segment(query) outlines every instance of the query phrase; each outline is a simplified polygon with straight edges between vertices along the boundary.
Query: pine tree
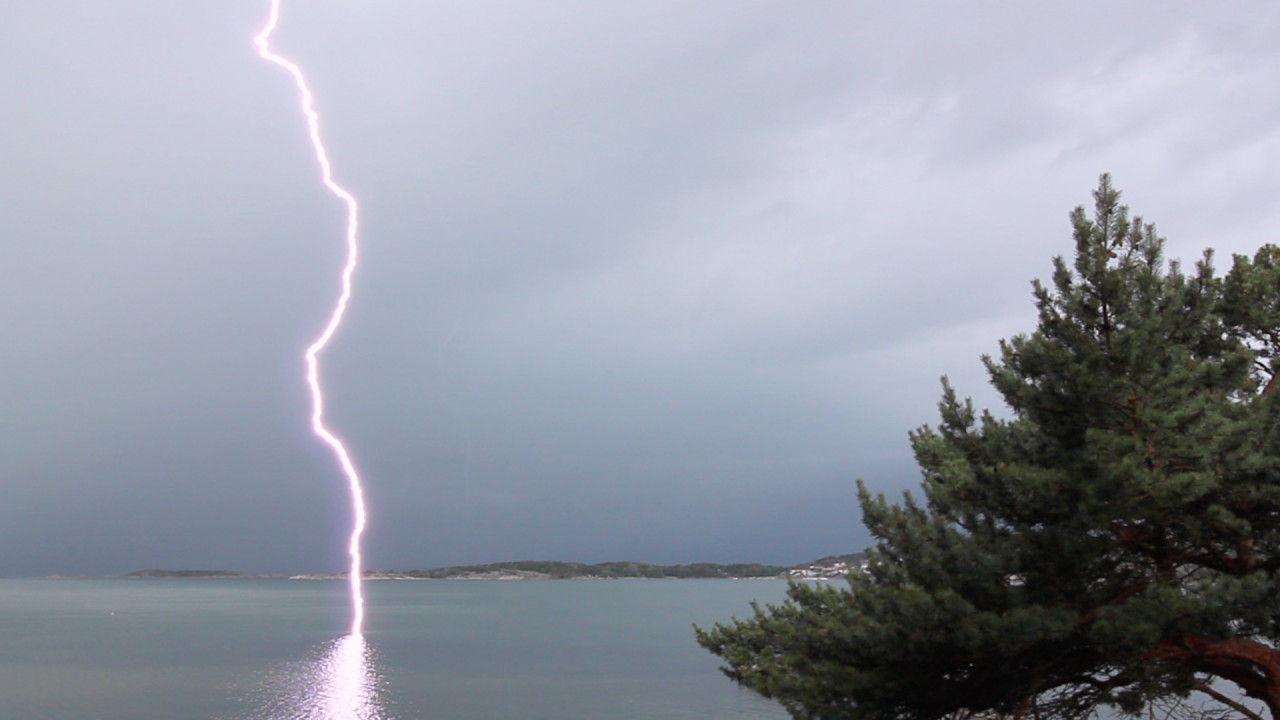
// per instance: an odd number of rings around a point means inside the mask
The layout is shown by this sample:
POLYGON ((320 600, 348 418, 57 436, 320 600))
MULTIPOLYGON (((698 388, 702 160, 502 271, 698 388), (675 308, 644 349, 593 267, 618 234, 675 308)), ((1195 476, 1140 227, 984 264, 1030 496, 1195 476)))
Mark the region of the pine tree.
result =
POLYGON ((1039 324, 1034 332, 1001 342, 998 358, 983 357, 991 381, 1009 408, 1004 418, 977 411, 944 381, 939 425, 919 428, 909 436, 923 476, 923 503, 909 496, 896 505, 858 485, 864 521, 876 541, 866 573, 850 575, 848 588, 793 584, 783 605, 755 608, 754 617, 698 631, 698 642, 724 659, 729 677, 777 701, 796 718, 880 720, 1004 715, 1076 719, 1107 705, 1128 713, 1198 690, 1237 714, 1260 717, 1240 695, 1262 701, 1274 720, 1280 720, 1280 414, 1271 386, 1280 356, 1280 249, 1266 245, 1251 259, 1239 255, 1226 277, 1215 276, 1209 251, 1190 273, 1162 258, 1163 241, 1150 225, 1131 217, 1105 174, 1096 192, 1093 217, 1078 207, 1071 215, 1075 241, 1075 263, 1054 259, 1051 285, 1033 284, 1039 324))

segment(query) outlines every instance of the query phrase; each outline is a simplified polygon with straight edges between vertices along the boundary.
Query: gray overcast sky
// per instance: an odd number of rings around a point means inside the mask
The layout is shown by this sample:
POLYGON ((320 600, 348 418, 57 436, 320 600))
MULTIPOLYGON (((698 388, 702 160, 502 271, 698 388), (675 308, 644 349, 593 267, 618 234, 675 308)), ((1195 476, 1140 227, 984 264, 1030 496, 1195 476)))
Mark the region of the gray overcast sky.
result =
MULTIPOLYGON (((1034 322, 1028 283, 1071 246, 1066 216, 1109 170, 1135 211, 1156 222, 1174 255, 1190 260, 1211 245, 1221 260, 1280 238, 1280 14, 1275 3, 977 2, 474 2, 286 1, 275 47, 301 62, 315 90, 338 176, 364 203, 364 247, 351 314, 323 363, 333 425, 345 436, 366 476, 372 516, 367 564, 384 569, 525 558, 796 562, 867 545, 853 493, 857 477, 892 496, 918 484, 906 431, 934 419, 941 374, 983 405, 994 404, 977 357, 1034 322)), ((250 571, 341 570, 347 517, 344 485, 326 449, 309 435, 300 353, 329 310, 342 257, 342 208, 320 186, 288 76, 257 58, 251 43, 268 3, 48 0, 7 5, 0 39, 0 469, 0 574, 115 573, 146 567, 225 567, 250 571)))

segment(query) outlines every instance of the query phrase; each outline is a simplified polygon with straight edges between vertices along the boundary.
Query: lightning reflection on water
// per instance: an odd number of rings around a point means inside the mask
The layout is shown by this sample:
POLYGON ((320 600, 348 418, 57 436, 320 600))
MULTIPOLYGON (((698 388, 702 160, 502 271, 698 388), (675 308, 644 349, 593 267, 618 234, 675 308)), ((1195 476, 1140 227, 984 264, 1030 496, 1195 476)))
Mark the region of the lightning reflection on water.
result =
POLYGON ((254 720, 390 720, 380 696, 381 679, 376 669, 372 652, 362 635, 351 634, 339 638, 320 647, 312 660, 287 664, 268 673, 263 684, 256 693, 259 707, 253 715, 254 720))

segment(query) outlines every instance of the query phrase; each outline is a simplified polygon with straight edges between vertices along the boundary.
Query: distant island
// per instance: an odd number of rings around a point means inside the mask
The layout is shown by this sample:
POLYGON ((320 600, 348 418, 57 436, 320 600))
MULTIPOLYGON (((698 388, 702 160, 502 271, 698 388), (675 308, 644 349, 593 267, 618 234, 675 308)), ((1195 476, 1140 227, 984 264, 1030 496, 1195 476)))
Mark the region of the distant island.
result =
MULTIPOLYGON (((791 566, 783 566, 754 563, 701 563, 662 565, 643 562, 620 561, 591 564, 578 562, 550 561, 516 561, 442 567, 423 570, 387 571, 365 571, 366 580, 556 580, 579 579, 741 579, 764 578, 819 579, 839 578, 865 567, 864 552, 824 557, 809 563, 791 566)), ((126 578, 193 578, 216 579, 243 578, 285 578, 303 580, 326 580, 346 578, 345 573, 331 573, 288 575, 247 574, 229 570, 176 570, 148 569, 127 573, 126 578)))
POLYGON ((788 567, 749 563, 724 564, 710 563, 696 563, 684 565, 658 565, 649 563, 624 561, 589 564, 578 562, 540 561, 516 561, 407 571, 401 574, 409 578, 440 579, 608 579, 641 578, 655 579, 666 578, 754 578, 779 576, 787 571, 788 567))
POLYGON ((246 577, 243 573, 227 570, 180 570, 146 569, 128 573, 125 577, 148 578, 233 578, 246 577))

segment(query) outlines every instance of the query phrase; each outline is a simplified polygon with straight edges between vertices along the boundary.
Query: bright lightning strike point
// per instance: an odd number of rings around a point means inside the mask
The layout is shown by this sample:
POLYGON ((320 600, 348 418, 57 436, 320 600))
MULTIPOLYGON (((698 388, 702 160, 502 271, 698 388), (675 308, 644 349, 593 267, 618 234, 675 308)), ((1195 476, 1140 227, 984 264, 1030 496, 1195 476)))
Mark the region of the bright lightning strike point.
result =
POLYGON ((349 581, 352 610, 351 635, 360 637, 363 631, 364 603, 362 584, 361 540, 367 520, 363 489, 358 472, 344 444, 323 422, 323 395, 319 378, 318 355, 327 346, 341 323, 352 293, 352 276, 356 266, 358 246, 358 204, 354 195, 334 181, 330 160, 319 131, 319 115, 315 109, 313 96, 299 65, 269 49, 269 41, 278 24, 281 0, 272 0, 267 22, 254 39, 260 57, 281 67, 291 75, 298 89, 300 103, 323 182, 327 189, 345 204, 347 211, 346 241, 347 257, 341 276, 341 291, 325 328, 305 350, 306 378, 312 401, 311 425, 314 433, 332 449, 348 482, 353 514, 353 524, 347 549, 350 557, 349 581))

